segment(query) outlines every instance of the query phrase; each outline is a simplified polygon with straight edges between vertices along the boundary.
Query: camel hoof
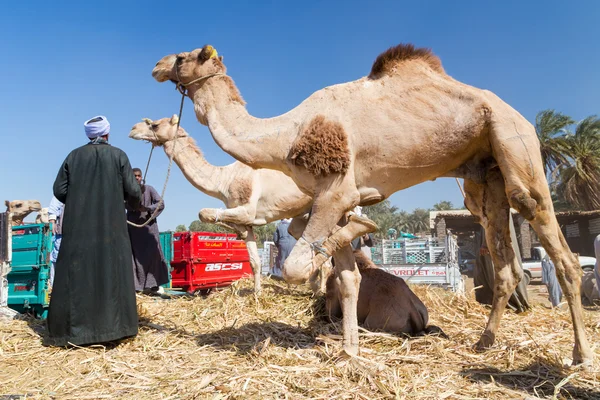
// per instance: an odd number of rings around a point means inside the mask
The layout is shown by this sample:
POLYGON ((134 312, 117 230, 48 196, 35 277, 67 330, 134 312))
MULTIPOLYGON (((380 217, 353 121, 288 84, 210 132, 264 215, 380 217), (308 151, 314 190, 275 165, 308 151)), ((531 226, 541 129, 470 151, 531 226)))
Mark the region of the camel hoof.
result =
POLYGON ((481 336, 478 342, 473 346, 474 350, 479 352, 483 352, 489 349, 493 346, 495 340, 495 336, 491 334, 487 333, 484 332, 481 336))
POLYGON ((378 227, 376 223, 367 217, 365 216, 359 216, 355 214, 351 214, 348 219, 353 222, 362 225, 364 230, 362 232, 361 230, 361 235, 374 232, 377 231, 378 227))
POLYGON ((201 222, 208 223, 213 223, 216 221, 217 211, 216 209, 206 208, 202 209, 199 213, 199 218, 201 222))
POLYGON ((576 367, 585 371, 591 371, 594 363, 594 357, 592 353, 586 354, 579 354, 581 353, 573 349, 573 359, 572 364, 571 362, 572 367, 576 367))

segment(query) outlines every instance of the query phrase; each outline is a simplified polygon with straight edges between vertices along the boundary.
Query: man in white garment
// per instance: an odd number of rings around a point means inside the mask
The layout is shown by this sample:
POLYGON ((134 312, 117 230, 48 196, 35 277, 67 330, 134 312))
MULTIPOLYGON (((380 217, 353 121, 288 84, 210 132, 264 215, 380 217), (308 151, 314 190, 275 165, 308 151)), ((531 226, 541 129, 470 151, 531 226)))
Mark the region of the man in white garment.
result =
POLYGON ((55 264, 57 259, 62 237, 62 215, 64 207, 63 203, 53 196, 48 208, 48 220, 52 223, 53 237, 52 241, 53 247, 50 256, 51 265, 49 277, 49 288, 52 289, 55 272, 55 264))

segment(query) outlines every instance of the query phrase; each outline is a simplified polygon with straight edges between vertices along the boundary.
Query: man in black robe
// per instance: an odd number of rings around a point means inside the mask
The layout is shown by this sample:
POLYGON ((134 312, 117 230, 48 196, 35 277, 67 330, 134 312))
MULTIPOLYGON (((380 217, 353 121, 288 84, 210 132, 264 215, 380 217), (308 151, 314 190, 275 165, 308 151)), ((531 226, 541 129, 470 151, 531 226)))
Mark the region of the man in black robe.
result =
POLYGON ((124 199, 133 207, 138 207, 141 199, 141 189, 134 177, 128 157, 123 151, 108 144, 109 124, 105 117, 99 116, 85 122, 85 131, 91 142, 72 151, 67 157, 60 168, 53 189, 55 197, 65 204, 62 225, 62 242, 56 265, 54 285, 49 308, 47 345, 64 346, 68 344, 83 345, 113 341, 137 335, 138 329, 138 319, 131 261, 132 253, 127 228, 124 199))
POLYGON ((169 271, 161 248, 157 218, 164 209, 164 203, 158 193, 153 187, 142 182, 142 171, 138 168, 133 168, 135 178, 142 188, 141 208, 137 211, 127 206, 127 220, 139 225, 146 222, 156 210, 157 214, 146 226, 140 227, 128 225, 129 234, 133 255, 133 269, 135 290, 153 293, 159 293, 162 285, 169 282, 169 271))

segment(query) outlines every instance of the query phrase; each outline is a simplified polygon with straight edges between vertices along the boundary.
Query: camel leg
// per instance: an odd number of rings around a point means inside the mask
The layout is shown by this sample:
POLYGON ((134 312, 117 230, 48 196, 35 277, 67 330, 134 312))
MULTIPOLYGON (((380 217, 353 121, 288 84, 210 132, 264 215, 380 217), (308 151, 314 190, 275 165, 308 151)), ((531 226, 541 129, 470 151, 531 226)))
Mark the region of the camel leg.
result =
MULTIPOLYGON (((199 218, 202 222, 209 223, 217 223, 217 222, 247 226, 254 225, 260 225, 259 221, 255 221, 255 217, 248 210, 246 206, 238 206, 238 207, 227 209, 205 208, 200 211, 199 218)), ((265 220, 263 224, 267 224, 265 220)))
POLYGON ((518 261, 514 252, 510 235, 509 220, 510 207, 505 192, 504 181, 500 171, 496 169, 488 173, 485 184, 480 185, 465 179, 465 190, 467 197, 465 202, 470 211, 479 217, 479 221, 485 229, 487 245, 494 264, 494 293, 491 312, 485 329, 475 347, 478 350, 483 350, 492 346, 503 314, 509 300, 523 274, 519 267, 518 261))
POLYGON ((528 220, 538 236, 542 245, 554 263, 556 274, 568 303, 573 323, 574 335, 573 364, 589 364, 593 362, 593 355, 586 337, 580 293, 580 285, 582 272, 578 261, 569 248, 557 222, 539 150, 539 143, 532 126, 525 120, 517 120, 507 123, 499 119, 492 122, 490 140, 495 156, 506 182, 506 194, 512 207, 528 220))
POLYGON ((355 262, 351 246, 345 246, 334 254, 336 279, 339 281, 339 287, 343 320, 342 324, 343 328, 343 350, 350 355, 357 355, 359 351, 358 326, 357 309, 358 297, 361 279, 360 274, 355 262))
POLYGON ((350 171, 344 176, 330 176, 320 179, 316 186, 311 216, 303 235, 294 247, 291 253, 284 263, 283 276, 286 282, 298 284, 305 282, 314 270, 312 259, 314 250, 319 251, 322 244, 331 233, 346 211, 350 210, 359 203, 360 196, 355 186, 352 172, 350 171))
POLYGON ((261 261, 258 252, 255 236, 253 231, 253 227, 249 226, 247 228, 247 236, 245 240, 246 246, 247 248, 254 277, 254 289, 256 294, 260 294, 261 290, 261 261))

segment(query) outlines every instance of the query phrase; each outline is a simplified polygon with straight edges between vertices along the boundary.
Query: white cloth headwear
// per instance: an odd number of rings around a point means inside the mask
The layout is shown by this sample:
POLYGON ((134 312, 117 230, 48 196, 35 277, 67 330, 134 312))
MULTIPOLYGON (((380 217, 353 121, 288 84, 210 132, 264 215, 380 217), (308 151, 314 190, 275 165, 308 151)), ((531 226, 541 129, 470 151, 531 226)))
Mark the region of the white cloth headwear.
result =
POLYGON ((92 118, 84 123, 85 132, 88 138, 92 139, 109 134, 110 130, 110 124, 105 116, 97 116, 92 118))
POLYGON ((356 215, 361 216, 362 216, 362 207, 360 206, 356 206, 353 211, 356 215))

